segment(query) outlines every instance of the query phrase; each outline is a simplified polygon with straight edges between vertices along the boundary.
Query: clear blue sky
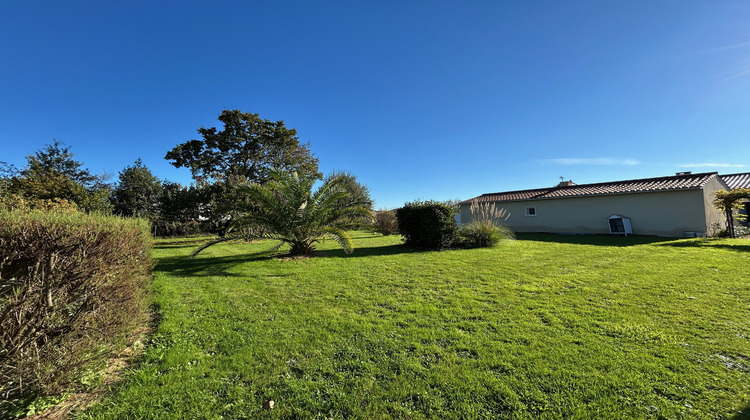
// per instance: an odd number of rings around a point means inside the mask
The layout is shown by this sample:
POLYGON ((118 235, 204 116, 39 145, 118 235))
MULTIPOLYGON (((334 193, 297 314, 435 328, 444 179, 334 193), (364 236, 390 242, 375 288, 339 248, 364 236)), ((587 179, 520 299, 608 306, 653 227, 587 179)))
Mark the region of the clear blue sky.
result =
POLYGON ((189 171, 171 167, 162 157, 177 144, 197 137, 196 128, 215 126, 222 109, 238 109, 293 126, 320 160, 321 171, 349 170, 370 187, 377 207, 393 207, 415 199, 467 199, 486 192, 553 186, 561 176, 579 183, 668 175, 678 171, 750 172, 750 1, 453 1, 266 1, 2 1, 0 11, 0 160, 22 166, 26 156, 56 139, 67 143, 80 161, 95 172, 117 173, 139 157, 158 177, 189 184, 189 171))

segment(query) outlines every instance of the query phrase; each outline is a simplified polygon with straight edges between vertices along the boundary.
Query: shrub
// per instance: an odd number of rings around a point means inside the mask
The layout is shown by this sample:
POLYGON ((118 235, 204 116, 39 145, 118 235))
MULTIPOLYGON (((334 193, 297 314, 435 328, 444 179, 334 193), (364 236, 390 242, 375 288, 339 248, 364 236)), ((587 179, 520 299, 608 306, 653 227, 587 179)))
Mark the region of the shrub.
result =
POLYGON ((735 226, 735 234, 738 238, 750 235, 750 227, 746 226, 738 225, 740 226, 735 226))
POLYGON ((398 227, 397 220, 396 216, 394 212, 389 210, 380 210, 375 213, 375 230, 385 236, 389 236, 398 232, 398 227))
POLYGON ((463 226, 457 231, 462 245, 469 247, 491 247, 496 245, 503 239, 508 239, 515 238, 511 230, 502 224, 511 215, 502 208, 497 209, 494 203, 480 203, 476 201, 471 203, 470 211, 472 216, 471 222, 463 226))
POLYGON ((147 323, 147 283, 151 276, 152 262, 150 254, 151 241, 148 224, 144 220, 88 215, 78 212, 59 212, 0 210, 0 350, 0 401, 0 417, 9 407, 9 400, 30 395, 51 395, 76 387, 76 381, 88 370, 101 366, 115 346, 138 326, 147 323))
POLYGON ((398 230, 402 234, 407 245, 417 248, 426 249, 446 249, 452 245, 456 231, 455 213, 453 208, 444 203, 433 201, 416 201, 408 203, 395 211, 398 224, 398 230))
POLYGON ((79 208, 76 203, 63 198, 41 199, 28 199, 16 194, 9 194, 0 198, 0 208, 8 210, 14 209, 17 210, 29 210, 34 209, 47 211, 64 212, 72 212, 79 211, 79 208))

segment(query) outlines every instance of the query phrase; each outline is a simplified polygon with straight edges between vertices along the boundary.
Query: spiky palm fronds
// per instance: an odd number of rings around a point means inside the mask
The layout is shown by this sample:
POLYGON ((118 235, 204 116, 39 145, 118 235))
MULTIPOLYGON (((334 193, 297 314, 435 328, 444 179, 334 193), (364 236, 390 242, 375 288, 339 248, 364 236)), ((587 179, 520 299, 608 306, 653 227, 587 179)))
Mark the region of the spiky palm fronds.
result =
POLYGON ((318 189, 312 190, 318 178, 311 176, 301 176, 296 173, 290 174, 276 170, 272 175, 272 180, 264 185, 253 183, 242 185, 237 188, 247 199, 246 209, 234 222, 234 234, 208 243, 197 250, 196 254, 211 245, 228 240, 240 238, 247 239, 275 239, 290 245, 292 255, 307 254, 313 251, 317 242, 324 238, 331 238, 337 241, 348 255, 353 249, 351 238, 345 229, 354 222, 372 220, 371 212, 361 200, 348 192, 342 185, 344 178, 335 174, 326 178, 318 189))

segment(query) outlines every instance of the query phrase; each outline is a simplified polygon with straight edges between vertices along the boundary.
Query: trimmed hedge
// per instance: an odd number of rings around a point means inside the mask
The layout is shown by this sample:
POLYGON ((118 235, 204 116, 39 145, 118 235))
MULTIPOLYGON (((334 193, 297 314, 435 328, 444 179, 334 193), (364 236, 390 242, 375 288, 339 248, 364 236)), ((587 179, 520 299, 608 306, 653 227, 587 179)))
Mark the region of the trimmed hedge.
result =
MULTIPOLYGON (((53 395, 76 387, 76 383, 86 371, 102 366, 116 345, 139 327, 148 324, 147 291, 153 265, 151 257, 152 238, 146 220, 89 215, 77 212, 59 212, 0 210, 0 402, 31 395, 53 395)), ((0 403, 0 414, 9 408, 0 403)))
POLYGON ((407 245, 417 248, 439 250, 446 249, 452 245, 456 232, 455 212, 453 207, 437 201, 417 201, 408 203, 395 211, 398 223, 398 230, 402 235, 407 245))

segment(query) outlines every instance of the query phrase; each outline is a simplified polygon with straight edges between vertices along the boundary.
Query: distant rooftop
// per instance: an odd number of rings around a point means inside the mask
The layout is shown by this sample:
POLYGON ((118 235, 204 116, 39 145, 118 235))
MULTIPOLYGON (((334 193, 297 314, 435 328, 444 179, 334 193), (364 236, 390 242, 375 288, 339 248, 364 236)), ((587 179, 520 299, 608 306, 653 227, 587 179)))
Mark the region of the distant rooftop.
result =
MULTIPOLYGON (((530 200, 579 197, 620 194, 700 189, 712 178, 719 175, 715 172, 694 174, 686 172, 671 176, 600 183, 576 185, 569 182, 563 182, 554 187, 537 189, 492 193, 485 194, 468 200, 462 201, 461 204, 468 204, 475 200, 481 202, 523 201, 530 200)), ((730 177, 738 175, 746 175, 745 181, 750 182, 750 174, 727 175, 730 177)))
POLYGON ((731 189, 738 188, 746 188, 750 189, 750 173, 740 173, 736 174, 720 175, 722 179, 731 189))

